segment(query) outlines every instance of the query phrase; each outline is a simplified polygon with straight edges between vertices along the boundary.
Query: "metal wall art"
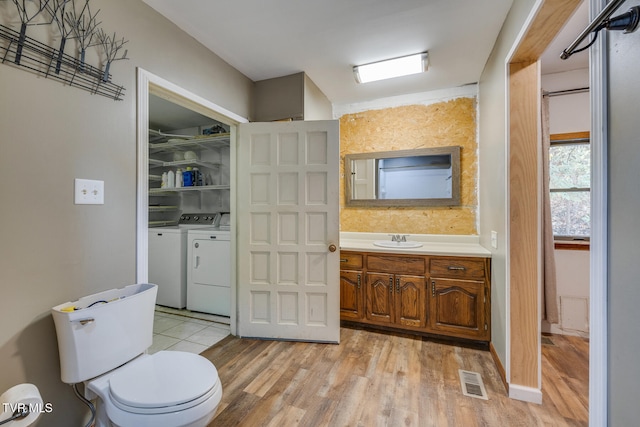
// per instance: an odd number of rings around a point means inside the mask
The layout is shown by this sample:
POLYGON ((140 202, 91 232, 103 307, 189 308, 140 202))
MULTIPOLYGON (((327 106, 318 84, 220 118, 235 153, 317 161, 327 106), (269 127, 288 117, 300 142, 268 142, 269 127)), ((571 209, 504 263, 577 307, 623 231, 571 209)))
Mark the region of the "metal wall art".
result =
POLYGON ((117 38, 115 33, 109 35, 98 26, 102 23, 96 20, 99 10, 92 14, 88 0, 64 0, 11 0, 17 9, 17 14, 20 25, 19 31, 0 24, 0 54, 2 63, 19 67, 45 77, 54 79, 75 87, 116 100, 123 100, 125 87, 114 84, 111 80, 110 70, 112 62, 127 59, 127 50, 121 52, 128 40, 117 38), (34 25, 48 25, 57 31, 55 35, 61 39, 57 49, 27 36, 27 29, 34 25), (102 60, 102 69, 85 63, 87 48, 96 47, 102 60), (64 53, 68 40, 74 40, 77 50, 75 57, 64 53))

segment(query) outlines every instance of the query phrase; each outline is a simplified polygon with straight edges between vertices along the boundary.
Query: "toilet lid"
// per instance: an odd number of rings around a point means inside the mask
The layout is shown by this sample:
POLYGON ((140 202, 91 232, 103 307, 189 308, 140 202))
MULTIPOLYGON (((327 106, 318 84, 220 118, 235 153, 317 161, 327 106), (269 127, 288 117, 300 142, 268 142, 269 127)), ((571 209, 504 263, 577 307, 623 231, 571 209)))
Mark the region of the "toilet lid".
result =
POLYGON ((131 408, 145 408, 150 410, 154 408, 172 410, 175 406, 196 400, 210 391, 219 382, 216 368, 209 360, 196 354, 176 351, 161 351, 123 367, 109 379, 110 393, 115 402, 131 408))

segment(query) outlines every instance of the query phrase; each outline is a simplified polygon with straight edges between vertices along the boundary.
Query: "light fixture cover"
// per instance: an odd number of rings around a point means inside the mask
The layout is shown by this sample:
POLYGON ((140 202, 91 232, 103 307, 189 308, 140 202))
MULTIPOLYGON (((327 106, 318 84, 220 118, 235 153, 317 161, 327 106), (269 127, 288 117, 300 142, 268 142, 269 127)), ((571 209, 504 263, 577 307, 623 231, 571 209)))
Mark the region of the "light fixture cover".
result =
POLYGON ((417 54, 401 57, 353 67, 354 76, 358 83, 364 83, 414 74, 428 71, 428 52, 424 52, 417 54))

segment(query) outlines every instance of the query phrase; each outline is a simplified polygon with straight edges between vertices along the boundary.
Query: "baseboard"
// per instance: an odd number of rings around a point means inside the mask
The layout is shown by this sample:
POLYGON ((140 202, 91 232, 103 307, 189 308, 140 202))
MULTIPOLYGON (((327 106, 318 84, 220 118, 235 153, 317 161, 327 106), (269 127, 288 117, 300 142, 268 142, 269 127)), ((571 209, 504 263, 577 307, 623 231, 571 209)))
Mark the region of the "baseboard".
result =
POLYGON ((542 404, 542 392, 540 389, 523 386, 520 385, 510 384, 509 389, 509 398, 528 402, 538 404, 542 404))
POLYGON ((507 396, 509 393, 509 385, 506 378, 506 372, 498 355, 491 341, 489 344, 489 350, 495 364, 498 370, 499 375, 502 380, 507 396))

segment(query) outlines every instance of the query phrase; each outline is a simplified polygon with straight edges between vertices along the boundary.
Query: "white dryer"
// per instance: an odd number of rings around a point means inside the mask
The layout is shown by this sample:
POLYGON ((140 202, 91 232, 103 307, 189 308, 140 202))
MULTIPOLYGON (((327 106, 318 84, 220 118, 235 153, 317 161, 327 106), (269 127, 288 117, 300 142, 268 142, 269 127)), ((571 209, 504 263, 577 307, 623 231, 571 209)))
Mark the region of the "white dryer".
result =
POLYGON ((187 309, 222 316, 229 317, 231 310, 231 242, 230 231, 216 228, 194 229, 188 231, 187 270, 187 309))
POLYGON ((157 299, 156 303, 163 306, 181 309, 186 307, 187 293, 187 230, 209 227, 216 221, 217 213, 195 214, 183 214, 177 225, 164 227, 148 228, 148 281, 158 285, 157 299))

